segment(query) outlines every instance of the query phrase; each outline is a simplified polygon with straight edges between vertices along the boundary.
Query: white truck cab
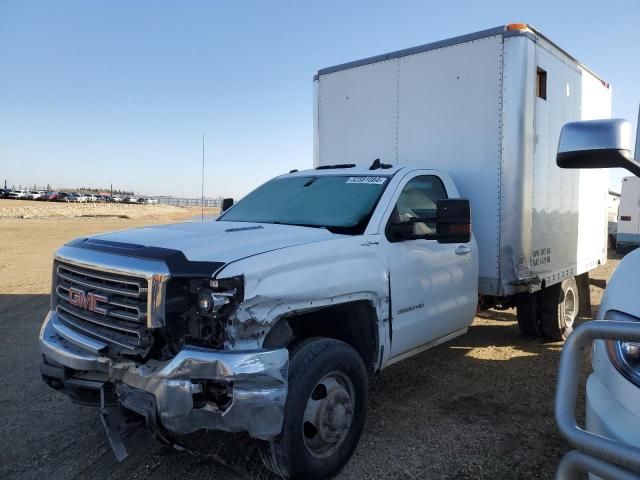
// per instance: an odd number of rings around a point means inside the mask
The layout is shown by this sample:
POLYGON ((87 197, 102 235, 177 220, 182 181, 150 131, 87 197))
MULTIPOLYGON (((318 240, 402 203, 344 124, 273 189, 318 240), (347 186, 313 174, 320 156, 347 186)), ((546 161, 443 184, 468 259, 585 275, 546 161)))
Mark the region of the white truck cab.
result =
POLYGON ((588 272, 606 261, 607 223, 607 175, 599 171, 563 171, 557 168, 552 151, 564 122, 610 115, 610 87, 551 41, 527 25, 510 25, 321 70, 316 76, 314 168, 278 176, 254 190, 213 221, 149 227, 76 239, 55 253, 51 308, 40 331, 43 379, 78 402, 98 405, 117 459, 127 456, 119 430, 121 409, 139 414, 160 439, 175 443, 175 437, 203 429, 247 432, 260 441, 264 463, 277 475, 287 478, 328 478, 340 470, 356 448, 365 421, 368 377, 389 365, 466 332, 478 308, 517 306, 519 324, 525 334, 561 340, 570 334, 588 288, 588 272))
MULTIPOLYGON (((566 455, 559 467, 558 478, 574 478, 581 471, 607 478, 637 478, 640 473, 640 304, 637 293, 637 280, 640 273, 640 251, 636 250, 625 256, 609 280, 600 305, 597 320, 578 327, 562 354, 556 401, 556 419, 561 431, 577 450, 566 455), (586 381, 586 431, 579 427, 575 419, 575 397, 579 375, 578 370, 582 349, 592 342, 592 372, 586 381)), ((625 168, 635 175, 640 177, 640 163, 632 160, 631 125, 623 119, 608 121, 572 122, 564 126, 558 150, 557 162, 560 167, 593 169, 619 167, 625 168)))

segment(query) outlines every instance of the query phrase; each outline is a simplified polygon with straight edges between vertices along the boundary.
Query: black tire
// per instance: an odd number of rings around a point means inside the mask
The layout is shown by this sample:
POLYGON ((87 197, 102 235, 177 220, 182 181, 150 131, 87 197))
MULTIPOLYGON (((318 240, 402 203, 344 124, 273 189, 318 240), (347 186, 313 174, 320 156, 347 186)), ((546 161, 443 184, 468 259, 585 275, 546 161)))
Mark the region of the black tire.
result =
POLYGON ((538 293, 522 293, 518 295, 517 304, 517 317, 518 325, 523 335, 529 337, 538 337, 542 336, 539 313, 538 302, 538 293))
POLYGON ((575 280, 573 277, 551 286, 544 289, 540 292, 540 313, 542 332, 545 337, 555 340, 566 340, 573 330, 574 324, 579 312, 579 291, 575 280))
MULTIPOLYGON (((366 416, 368 389, 366 368, 359 354, 349 345, 340 341, 319 337, 304 341, 292 350, 290 356, 288 388, 283 429, 280 435, 269 441, 260 443, 260 454, 265 466, 275 474, 286 479, 324 479, 332 477, 340 471, 353 454, 362 432, 366 416), (305 414, 309 412, 309 405, 324 404, 331 405, 331 400, 338 398, 328 394, 323 384, 325 398, 317 393, 323 381, 333 375, 341 375, 344 381, 351 384, 345 391, 350 390, 353 394, 353 402, 347 405, 353 407, 345 409, 340 405, 343 435, 322 457, 314 449, 316 445, 308 445, 316 439, 321 445, 326 443, 318 429, 313 434, 313 424, 304 421, 305 414), (343 418, 350 418, 350 422, 345 422, 343 418), (310 403, 313 394, 315 403, 310 403)), ((326 408, 321 408, 323 423, 326 418, 333 423, 335 418, 326 413, 326 408)), ((331 428, 327 427, 321 430, 331 433, 332 423, 331 428)))

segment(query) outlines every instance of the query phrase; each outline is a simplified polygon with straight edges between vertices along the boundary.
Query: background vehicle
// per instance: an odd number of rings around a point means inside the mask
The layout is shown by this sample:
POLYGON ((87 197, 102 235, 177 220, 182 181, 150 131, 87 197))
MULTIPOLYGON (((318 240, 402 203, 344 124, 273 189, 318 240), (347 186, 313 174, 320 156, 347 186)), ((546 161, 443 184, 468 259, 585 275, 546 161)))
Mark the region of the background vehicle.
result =
POLYGON ((8 199, 26 199, 28 195, 32 193, 28 190, 14 190, 9 193, 8 199))
POLYGON ((0 198, 9 198, 9 195, 11 191, 11 189, 0 189, 0 198))
POLYGON ((618 253, 625 253, 640 246, 640 178, 636 177, 625 177, 622 182, 617 228, 616 243, 616 249, 618 253))
POLYGON ((565 121, 610 115, 609 86, 534 29, 511 25, 322 70, 316 75, 314 169, 291 172, 271 180, 226 210, 216 221, 152 227, 79 239, 55 252, 52 306, 40 332, 43 380, 79 402, 109 405, 102 413, 119 459, 125 449, 114 426, 120 406, 147 417, 151 427, 169 437, 203 429, 245 431, 260 441, 264 464, 281 477, 324 478, 334 475, 352 455, 364 426, 370 374, 466 332, 480 302, 482 308, 518 305, 519 322, 526 333, 563 339, 572 329, 587 271, 606 260, 607 175, 598 171, 560 171, 549 154, 565 121))
POLYGON ((123 198, 121 196, 115 195, 116 196, 112 196, 110 199, 111 202, 119 203, 123 202, 123 198))
POLYGON ((47 192, 45 191, 33 191, 35 192, 30 192, 26 195, 25 196, 26 199, 34 200, 38 200, 45 196, 47 192))
POLYGON ((130 196, 132 197, 125 197, 125 201, 128 203, 138 203, 138 198, 134 196, 130 196))
MULTIPOLYGON (((623 259, 611 277, 604 293, 598 313, 599 320, 580 327, 561 360, 556 407, 557 422, 563 434, 584 454, 574 455, 560 465, 564 469, 568 463, 572 469, 591 467, 594 473, 612 478, 637 478, 620 469, 628 469, 640 475, 640 304, 636 288, 640 267, 640 250, 636 250, 623 259), (580 359, 588 341, 596 338, 592 350, 593 371, 588 377, 586 389, 586 425, 588 434, 576 425, 574 409, 580 359)), ((640 177, 640 163, 632 160, 631 125, 623 120, 605 121, 581 122, 568 123, 563 129, 558 151, 557 162, 562 168, 625 168, 640 177)), ((639 151, 640 128, 637 136, 636 157, 639 151)), ((621 216, 625 213, 621 202, 621 216)), ((629 182, 623 182, 623 191, 629 182)))
POLYGON ((616 241, 618 218, 618 212, 620 201, 620 193, 609 190, 608 201, 608 209, 607 213, 608 217, 608 247, 611 249, 616 249, 616 241))
POLYGON ((49 201, 57 201, 60 195, 60 192, 48 192, 46 196, 42 199, 49 201))
POLYGON ((87 201, 87 197, 85 195, 75 192, 67 192, 65 196, 63 197, 64 201, 71 203, 84 203, 87 201))

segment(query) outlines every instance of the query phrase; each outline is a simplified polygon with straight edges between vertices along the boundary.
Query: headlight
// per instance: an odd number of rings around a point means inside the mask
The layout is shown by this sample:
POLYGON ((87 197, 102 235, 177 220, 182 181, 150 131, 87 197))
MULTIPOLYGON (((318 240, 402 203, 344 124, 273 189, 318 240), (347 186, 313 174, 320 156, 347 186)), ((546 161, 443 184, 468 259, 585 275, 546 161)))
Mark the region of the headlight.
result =
POLYGON ((211 313, 219 311, 223 307, 231 302, 231 299, 235 297, 236 293, 235 290, 226 292, 216 292, 207 288, 203 288, 199 290, 197 302, 199 312, 204 313, 211 313))
MULTIPOLYGON (((607 340, 605 343, 607 352, 610 360, 614 366, 623 376, 636 385, 640 386, 640 342, 631 342, 607 340)), ((611 310, 605 313, 604 319, 610 320, 640 323, 640 318, 625 314, 616 310, 611 310)))
POLYGON ((198 315, 211 315, 215 316, 219 313, 230 312, 227 306, 234 307, 243 300, 244 281, 242 277, 231 277, 233 278, 194 281, 191 288, 193 292, 197 294, 196 306, 198 315))

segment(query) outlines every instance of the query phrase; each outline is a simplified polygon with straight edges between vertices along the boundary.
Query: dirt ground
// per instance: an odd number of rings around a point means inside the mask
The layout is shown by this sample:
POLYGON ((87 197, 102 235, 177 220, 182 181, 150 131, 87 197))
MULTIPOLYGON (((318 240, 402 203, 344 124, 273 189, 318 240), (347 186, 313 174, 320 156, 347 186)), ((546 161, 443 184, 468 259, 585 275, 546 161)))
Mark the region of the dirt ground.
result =
MULTIPOLYGON (((488 311, 474 321, 469 334, 386 369, 372 383, 366 428, 356 453, 340 475, 339 479, 470 479, 551 478, 559 459, 570 448, 559 435, 553 421, 553 398, 561 344, 521 338, 513 311, 488 311)), ((130 457, 118 465, 110 450, 96 409, 75 405, 40 381, 37 334, 49 304, 52 250, 73 238, 101 231, 118 230, 157 223, 167 223, 160 219, 135 220, 114 218, 66 218, 62 219, 0 219, 0 336, 3 340, 0 350, 0 478, 57 480, 74 478, 159 479, 175 478, 196 479, 272 478, 260 463, 254 443, 247 436, 218 433, 200 433, 189 436, 184 443, 197 454, 179 452, 158 443, 141 430, 127 440, 130 457)), ((608 279, 619 260, 612 259, 593 276, 600 281, 608 279)), ((602 289, 591 286, 592 301, 597 310, 602 289)))

